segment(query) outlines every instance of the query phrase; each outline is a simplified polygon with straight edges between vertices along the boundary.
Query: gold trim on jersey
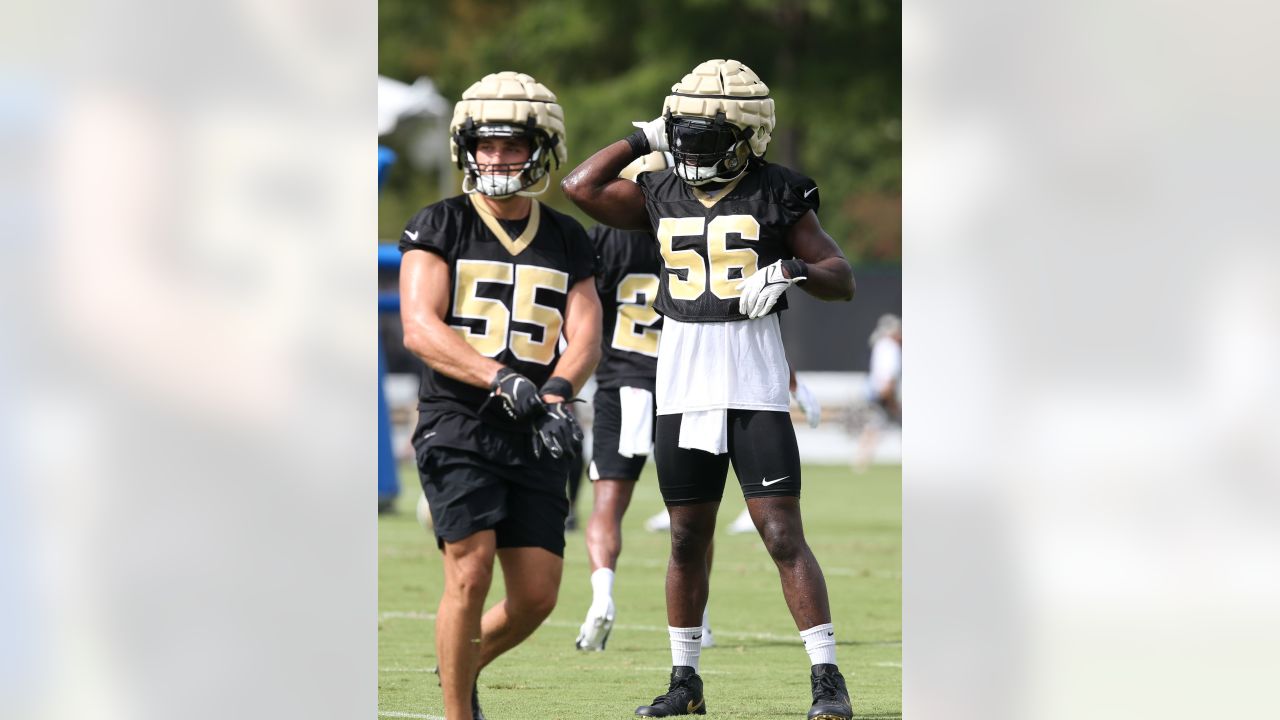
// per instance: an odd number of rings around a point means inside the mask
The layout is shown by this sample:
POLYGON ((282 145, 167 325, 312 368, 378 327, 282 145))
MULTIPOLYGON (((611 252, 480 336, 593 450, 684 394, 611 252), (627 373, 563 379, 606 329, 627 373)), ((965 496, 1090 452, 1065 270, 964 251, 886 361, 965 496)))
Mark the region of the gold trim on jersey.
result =
POLYGON ((695 199, 699 201, 705 208, 710 208, 733 191, 747 173, 743 173, 723 187, 719 192, 712 196, 697 187, 691 187, 692 193, 695 199))
POLYGON ((512 256, 517 256, 531 244, 538 231, 540 222, 540 203, 535 199, 531 199, 531 207, 527 225, 523 232, 515 239, 511 238, 499 221, 483 203, 478 201, 471 195, 467 198, 486 226, 512 256))

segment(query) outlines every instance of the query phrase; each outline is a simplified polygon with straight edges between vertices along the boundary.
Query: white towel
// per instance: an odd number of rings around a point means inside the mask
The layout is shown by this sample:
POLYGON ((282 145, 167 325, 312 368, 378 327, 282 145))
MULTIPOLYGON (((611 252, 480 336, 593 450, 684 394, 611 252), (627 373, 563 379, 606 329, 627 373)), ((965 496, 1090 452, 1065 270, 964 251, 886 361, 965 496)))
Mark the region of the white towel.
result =
POLYGON ((682 414, 680 434, 678 444, 680 448, 701 450, 718 455, 727 451, 727 409, 686 412, 682 414))
POLYGON ((618 446, 618 453, 623 457, 647 456, 652 450, 654 407, 654 398, 651 392, 642 388, 624 386, 619 389, 621 416, 618 446))

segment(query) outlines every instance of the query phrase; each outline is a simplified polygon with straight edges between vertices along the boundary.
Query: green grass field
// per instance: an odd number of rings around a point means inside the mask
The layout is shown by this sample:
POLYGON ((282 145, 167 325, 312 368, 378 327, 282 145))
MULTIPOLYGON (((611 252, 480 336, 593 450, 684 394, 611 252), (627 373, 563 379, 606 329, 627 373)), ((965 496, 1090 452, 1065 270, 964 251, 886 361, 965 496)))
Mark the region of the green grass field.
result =
MULTIPOLYGON (((480 679, 480 696, 486 715, 495 720, 627 718, 666 688, 670 664, 663 591, 669 536, 644 532, 643 521, 662 506, 650 462, 624 522, 624 545, 614 589, 618 620, 604 653, 580 653, 572 646, 591 597, 583 533, 568 534, 564 578, 556 611, 531 638, 486 669, 480 679)), ((805 466, 803 506, 808 540, 826 574, 838 642, 838 661, 851 689, 856 718, 901 719, 901 542, 900 467, 877 467, 858 477, 843 467, 805 466)), ((804 718, 809 708, 809 662, 782 597, 776 571, 757 535, 729 535, 724 530, 744 504, 731 473, 720 514, 711 584, 710 621, 718 646, 704 650, 701 661, 709 718, 804 718)), ((443 715, 442 697, 434 675, 434 613, 441 592, 442 570, 434 540, 415 520, 414 509, 420 492, 415 469, 405 465, 397 511, 379 517, 379 717, 436 719, 443 715)), ((584 483, 577 514, 584 525, 591 506, 590 486, 584 483)), ((490 603, 503 594, 500 569, 495 575, 490 603)))

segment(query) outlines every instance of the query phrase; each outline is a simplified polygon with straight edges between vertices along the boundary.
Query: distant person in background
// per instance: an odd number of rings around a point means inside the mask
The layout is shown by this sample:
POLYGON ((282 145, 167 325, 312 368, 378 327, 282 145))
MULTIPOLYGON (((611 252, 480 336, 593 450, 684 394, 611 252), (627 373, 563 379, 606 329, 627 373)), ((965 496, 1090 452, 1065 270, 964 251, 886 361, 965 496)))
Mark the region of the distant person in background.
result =
MULTIPOLYGON (((596 250, 597 288, 602 304, 602 359, 596 373, 598 388, 594 397, 593 451, 588 473, 593 485, 593 508, 586 529, 586 543, 591 573, 592 601, 574 645, 579 651, 604 651, 617 613, 612 595, 615 571, 622 548, 621 521, 629 506, 637 482, 652 451, 655 414, 654 391, 662 318, 652 307, 659 285, 660 259, 658 241, 651 232, 640 230, 628 231, 597 224, 587 232, 596 250)), ((671 164, 665 153, 655 152, 631 162, 618 176, 633 181, 639 174, 666 169, 671 164)), ((710 647, 714 643, 704 609, 702 647, 710 647)))
POLYGON ((881 316, 868 341, 871 348, 871 356, 867 384, 867 392, 871 413, 860 434, 853 468, 859 472, 865 471, 872 462, 880 438, 881 430, 890 423, 901 424, 901 348, 902 336, 900 319, 894 314, 886 314, 881 316))

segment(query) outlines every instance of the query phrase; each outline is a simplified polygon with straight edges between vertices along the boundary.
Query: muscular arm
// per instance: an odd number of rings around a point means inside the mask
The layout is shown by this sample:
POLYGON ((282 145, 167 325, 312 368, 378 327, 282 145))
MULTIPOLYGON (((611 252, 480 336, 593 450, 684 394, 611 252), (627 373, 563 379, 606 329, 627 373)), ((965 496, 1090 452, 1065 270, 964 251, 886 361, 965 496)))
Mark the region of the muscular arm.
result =
POLYGON ((822 300, 851 300, 855 291, 855 283, 851 267, 836 243, 822 228, 815 213, 809 210, 792 228, 787 243, 792 253, 807 264, 807 279, 798 285, 808 293, 822 300))
MULTIPOLYGON (((570 289, 567 297, 565 322, 563 331, 567 345, 553 369, 553 375, 565 378, 573 384, 575 394, 585 383, 595 368, 601 356, 601 321, 602 311, 593 278, 589 277, 579 281, 570 289)), ((558 402, 567 399, 551 395, 543 395, 546 402, 558 402)))
POLYGON ((597 152, 572 171, 561 183, 562 192, 576 205, 598 222, 616 228, 638 230, 652 230, 651 225, 645 209, 643 191, 634 183, 617 178, 618 174, 633 158, 631 147, 625 140, 619 140, 597 152))
POLYGON ((448 265, 441 257, 423 250, 413 250, 404 254, 401 262, 400 281, 401 312, 404 331, 404 346, 435 370, 465 383, 487 389, 502 364, 479 354, 452 328, 444 323, 444 319, 448 306, 452 282, 448 265))

